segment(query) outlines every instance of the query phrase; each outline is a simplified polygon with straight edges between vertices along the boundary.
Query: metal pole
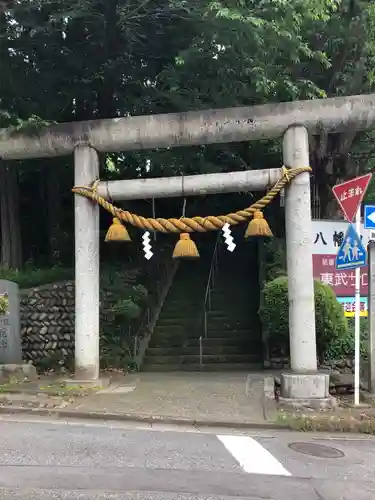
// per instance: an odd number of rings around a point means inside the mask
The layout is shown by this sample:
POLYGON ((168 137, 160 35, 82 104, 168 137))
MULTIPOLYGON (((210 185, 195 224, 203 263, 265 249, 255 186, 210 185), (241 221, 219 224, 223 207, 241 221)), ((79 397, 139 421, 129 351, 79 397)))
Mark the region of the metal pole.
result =
MULTIPOLYGON (((285 202, 285 214, 286 232, 289 309, 290 350, 291 366, 292 370, 298 372, 317 371, 314 293, 312 262, 311 222, 310 173, 303 173, 292 182, 286 191, 285 202)), ((309 165, 309 151, 307 130, 301 126, 289 128, 284 136, 283 147, 284 164, 289 167, 300 167, 309 165)))
POLYGON ((368 245, 368 288, 368 320, 369 324, 368 341, 368 384, 370 393, 374 396, 375 394, 375 233, 373 233, 368 245))
POLYGON ((202 340, 202 336, 200 336, 199 338, 199 342, 200 358, 200 367, 202 370, 203 364, 203 349, 202 340))
MULTIPOLYGON (((360 269, 359 267, 355 269, 355 362, 354 385, 354 404, 359 406, 360 372, 360 296, 360 269)), ((361 229, 360 221, 361 213, 360 206, 359 205, 356 215, 356 231, 359 236, 361 229)))
POLYGON ((121 200, 166 198, 180 196, 200 196, 218 193, 226 193, 251 190, 254 191, 261 191, 266 189, 276 183, 282 176, 282 169, 273 169, 238 171, 215 174, 209 174, 142 179, 122 180, 104 182, 100 182, 97 187, 98 194, 104 198, 110 200, 121 200))
MULTIPOLYGON (((99 210, 98 206, 82 196, 74 195, 75 211, 75 377, 81 380, 96 380, 99 376, 99 235, 99 210)), ((97 152, 92 148, 85 146, 80 146, 75 149, 74 156, 74 179, 76 185, 88 185, 98 178, 99 172, 99 160, 97 152)))

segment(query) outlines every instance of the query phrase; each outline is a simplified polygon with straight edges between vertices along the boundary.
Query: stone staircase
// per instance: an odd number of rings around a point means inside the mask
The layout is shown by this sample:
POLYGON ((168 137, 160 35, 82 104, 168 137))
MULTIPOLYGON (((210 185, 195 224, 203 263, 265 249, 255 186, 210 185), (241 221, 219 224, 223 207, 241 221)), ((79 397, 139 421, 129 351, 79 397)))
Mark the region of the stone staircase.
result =
POLYGON ((216 354, 219 362, 225 364, 217 369, 237 370, 258 369, 263 368, 263 350, 260 321, 258 316, 259 298, 258 262, 256 244, 243 242, 240 235, 236 238, 237 246, 233 253, 228 252, 223 245, 220 251, 219 267, 210 296, 210 306, 207 313, 207 337, 203 339, 203 362, 206 369, 211 369, 210 364, 211 360, 206 355, 216 354))
POLYGON ((255 244, 242 242, 242 234, 236 238, 238 245, 233 255, 227 251, 224 245, 219 245, 218 262, 214 285, 210 292, 210 305, 206 318, 206 338, 204 326, 204 307, 207 284, 214 250, 214 242, 206 243, 204 247, 200 246, 201 259, 195 261, 181 261, 153 332, 142 366, 142 371, 174 371, 181 370, 198 371, 202 369, 206 371, 245 370, 262 368, 262 347, 260 323, 257 315, 259 296, 257 252, 255 244), (199 336, 202 336, 202 365, 201 365, 199 336))

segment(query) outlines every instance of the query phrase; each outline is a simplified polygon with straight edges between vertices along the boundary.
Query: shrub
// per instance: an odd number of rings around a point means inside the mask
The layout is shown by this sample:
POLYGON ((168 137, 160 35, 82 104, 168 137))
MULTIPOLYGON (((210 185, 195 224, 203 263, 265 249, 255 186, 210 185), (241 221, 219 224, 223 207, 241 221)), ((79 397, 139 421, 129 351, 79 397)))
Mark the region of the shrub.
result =
POLYGON ((57 266, 41 269, 36 268, 30 265, 26 265, 22 270, 14 270, 0 269, 0 279, 7 280, 17 283, 21 289, 30 288, 34 287, 59 281, 62 281, 74 279, 74 270, 57 266))
POLYGON ((273 280, 281 276, 285 276, 286 270, 286 259, 285 244, 285 240, 281 238, 271 238, 263 243, 264 245, 264 258, 263 262, 266 281, 273 280))
MULTIPOLYGON (((269 339, 271 352, 277 350, 279 355, 289 355, 289 314, 288 291, 288 279, 284 276, 275 279, 265 284, 263 292, 264 296, 262 305, 259 312, 262 323, 262 327, 269 339)), ((337 301, 335 294, 330 287, 315 280, 314 284, 315 298, 315 309, 317 348, 318 358, 323 359, 327 350, 331 344, 347 335, 347 324, 342 307, 337 301)))
POLYGON ((100 341, 101 363, 102 368, 123 368, 131 365, 133 357, 134 336, 142 320, 148 301, 148 290, 141 284, 133 285, 129 283, 125 285, 114 276, 107 280, 107 291, 111 297, 118 299, 101 313, 105 316, 105 329, 101 332, 100 341))
MULTIPOLYGON (((325 353, 325 360, 333 360, 349 358, 354 358, 355 352, 355 335, 354 318, 350 318, 348 321, 348 329, 346 334, 333 340, 328 347, 325 353)), ((361 318, 360 323, 360 351, 362 360, 366 360, 368 356, 368 318, 361 318)))

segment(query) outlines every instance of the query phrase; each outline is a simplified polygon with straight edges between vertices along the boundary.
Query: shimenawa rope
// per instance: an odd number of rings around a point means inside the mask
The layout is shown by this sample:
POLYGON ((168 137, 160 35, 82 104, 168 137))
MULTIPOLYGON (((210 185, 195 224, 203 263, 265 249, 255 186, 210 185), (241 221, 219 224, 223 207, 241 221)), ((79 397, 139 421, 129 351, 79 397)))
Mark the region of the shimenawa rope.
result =
POLYGON ((147 218, 121 209, 115 206, 97 193, 97 186, 99 181, 95 182, 92 187, 81 187, 77 186, 72 189, 73 193, 89 198, 97 203, 104 209, 123 222, 129 224, 146 231, 156 231, 164 233, 184 233, 203 232, 219 230, 227 223, 230 225, 237 225, 249 219, 257 212, 264 208, 278 195, 280 191, 296 177, 302 173, 311 171, 311 167, 301 167, 290 169, 283 167, 283 175, 270 190, 265 196, 250 206, 242 210, 224 215, 200 217, 201 216, 174 218, 147 218))

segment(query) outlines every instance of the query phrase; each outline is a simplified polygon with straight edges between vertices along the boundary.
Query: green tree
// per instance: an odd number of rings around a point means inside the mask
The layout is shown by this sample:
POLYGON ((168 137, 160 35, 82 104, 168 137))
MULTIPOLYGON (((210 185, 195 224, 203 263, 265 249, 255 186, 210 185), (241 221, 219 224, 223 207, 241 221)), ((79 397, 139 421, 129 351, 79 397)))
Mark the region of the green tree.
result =
MULTIPOLYGON (((367 92, 374 87, 374 3, 369 1, 329 0, 229 0, 225 1, 137 0, 50 0, 42 2, 19 0, 0 10, 0 125, 34 129, 46 123, 187 110, 212 107, 216 108, 367 92)), ((16 267, 29 258, 54 262, 63 245, 70 244, 73 228, 70 188, 73 182, 71 158, 11 163, 0 167, 7 184, 3 183, 1 218, 2 246, 2 266, 16 267), (30 221, 38 221, 39 232, 30 230, 30 221), (16 222, 19 208, 22 213, 23 222, 16 222), (7 192, 5 199, 4 185, 12 186, 7 192), (23 259, 20 254, 22 233, 23 259), (38 192, 38 199, 30 194, 38 192)), ((101 178, 110 178, 220 171, 280 166, 281 150, 279 141, 265 141, 251 143, 236 143, 102 156, 101 178)), ((352 129, 344 134, 326 134, 324 129, 312 145, 311 159, 320 196, 321 216, 332 214, 330 186, 339 179, 351 176, 356 169, 371 168, 365 161, 353 162, 351 152, 362 156, 371 150, 372 134, 358 134, 352 129)), ((163 202, 163 210, 174 211, 174 201, 163 202)))

